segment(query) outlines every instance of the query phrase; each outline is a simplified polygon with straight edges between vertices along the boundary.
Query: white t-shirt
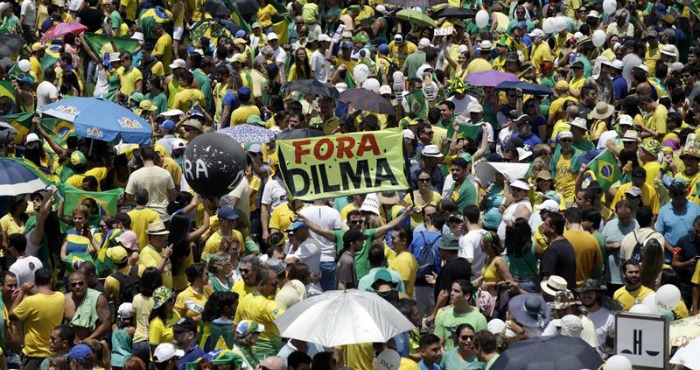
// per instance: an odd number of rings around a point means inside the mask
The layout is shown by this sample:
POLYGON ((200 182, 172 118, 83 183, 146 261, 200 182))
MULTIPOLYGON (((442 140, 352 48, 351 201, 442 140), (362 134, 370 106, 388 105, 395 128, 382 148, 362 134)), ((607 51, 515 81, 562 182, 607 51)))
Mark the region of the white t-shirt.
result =
POLYGON ((326 83, 328 79, 330 72, 330 64, 326 58, 319 50, 315 50, 311 56, 310 63, 311 68, 315 75, 316 80, 326 83))
MULTIPOLYGON (((327 206, 320 206, 312 205, 299 212, 313 223, 323 228, 332 230, 341 229, 343 224, 341 220, 340 213, 336 210, 327 206)), ((310 234, 312 239, 314 239, 321 247, 321 262, 335 262, 336 258, 336 244, 333 242, 311 231, 310 234)))
POLYGON ((483 265, 485 259, 485 255, 481 248, 481 241, 484 229, 470 230, 468 233, 460 237, 459 241, 460 249, 457 256, 470 260, 472 267, 472 281, 480 276, 481 276, 481 268, 483 265))
POLYGON ((9 271, 15 274, 18 282, 18 286, 21 287, 25 283, 34 281, 35 271, 43 267, 42 263, 37 257, 31 256, 26 256, 26 257, 17 259, 14 263, 10 266, 9 271))
POLYGON ((467 111, 469 104, 477 100, 473 97, 467 94, 465 94, 465 96, 461 99, 459 99, 454 95, 446 100, 453 102, 455 105, 455 109, 454 113, 455 115, 459 115, 467 111))
MULTIPOLYGON (((297 258, 300 262, 305 264, 309 267, 309 271, 312 276, 320 276, 321 271, 320 267, 321 255, 321 249, 318 243, 311 238, 307 238, 304 242, 303 241, 295 251, 290 251, 286 258, 293 257, 297 258)), ((322 289, 319 282, 311 283, 311 282, 307 284, 307 294, 310 296, 322 293, 322 289)))
POLYGON ((25 17, 24 20, 23 25, 28 25, 33 29, 35 25, 36 21, 36 14, 37 14, 35 1, 31 0, 23 0, 21 4, 21 10, 20 15, 25 17))
POLYGON ((52 99, 57 100, 59 91, 55 85, 48 81, 42 81, 37 87, 36 93, 37 97, 36 111, 40 112, 42 107, 45 105, 50 104, 52 99))
POLYGON ((277 176, 272 179, 266 183, 262 194, 261 203, 270 206, 270 215, 276 207, 283 203, 287 202, 287 194, 286 189, 280 177, 277 176))
POLYGON ((129 194, 134 195, 138 189, 143 188, 148 189, 149 201, 146 206, 157 211, 163 220, 167 217, 168 191, 175 188, 174 182, 169 172, 161 167, 154 166, 152 167, 144 167, 139 169, 131 174, 126 187, 125 192, 129 194))
POLYGON ((505 242, 505 237, 506 227, 508 222, 512 221, 516 210, 518 206, 523 205, 532 213, 532 207, 527 196, 519 201, 514 202, 507 207, 503 213, 503 217, 501 222, 498 227, 497 232, 499 238, 503 247, 505 242))

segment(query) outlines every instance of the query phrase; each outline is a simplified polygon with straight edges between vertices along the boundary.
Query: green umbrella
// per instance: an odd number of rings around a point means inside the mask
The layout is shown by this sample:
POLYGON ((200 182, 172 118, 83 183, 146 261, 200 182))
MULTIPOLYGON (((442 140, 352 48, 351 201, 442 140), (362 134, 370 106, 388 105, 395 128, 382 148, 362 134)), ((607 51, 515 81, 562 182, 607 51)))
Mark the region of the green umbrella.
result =
POLYGON ((425 27, 437 27, 436 22, 427 15, 412 9, 403 9, 396 14, 396 18, 407 21, 413 24, 425 27))

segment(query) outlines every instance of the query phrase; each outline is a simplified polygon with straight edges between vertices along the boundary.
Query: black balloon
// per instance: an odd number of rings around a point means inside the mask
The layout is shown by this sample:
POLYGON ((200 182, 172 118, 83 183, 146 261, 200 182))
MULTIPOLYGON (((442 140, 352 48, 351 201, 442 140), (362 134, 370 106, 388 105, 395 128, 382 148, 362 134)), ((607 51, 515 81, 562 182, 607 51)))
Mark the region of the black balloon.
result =
POLYGON ((188 185, 202 196, 215 197, 226 195, 236 187, 245 176, 246 158, 246 152, 238 142, 226 135, 218 133, 207 133, 198 136, 188 144, 184 154, 183 163, 183 171, 188 185))

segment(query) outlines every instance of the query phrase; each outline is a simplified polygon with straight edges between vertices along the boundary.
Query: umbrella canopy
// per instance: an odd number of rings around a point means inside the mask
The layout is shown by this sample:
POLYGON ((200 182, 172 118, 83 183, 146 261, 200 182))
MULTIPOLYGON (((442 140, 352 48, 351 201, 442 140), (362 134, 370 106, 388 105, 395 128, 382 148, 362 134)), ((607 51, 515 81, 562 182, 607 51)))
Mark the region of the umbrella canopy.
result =
POLYGON ((228 37, 226 38, 233 39, 238 27, 233 22, 225 20, 211 18, 213 19, 206 19, 196 23, 190 31, 189 37, 194 42, 198 42, 203 36, 207 36, 211 38, 228 37))
MULTIPOLYGON (((700 350, 700 338, 693 339, 686 345, 678 349, 678 350, 671 359, 669 363, 676 365, 681 365, 687 368, 694 370, 700 369, 700 356, 697 355, 700 350)), ((681 321, 688 319, 678 320, 681 321)), ((689 318, 696 317, 694 316, 689 318)))
POLYGON ((507 174, 513 179, 524 178, 530 167, 530 163, 518 163, 496 162, 479 161, 474 165, 474 169, 478 178, 482 184, 488 184, 495 183, 496 179, 495 177, 496 173, 507 174))
POLYGON ((207 0, 204 5, 203 8, 206 12, 210 13, 213 17, 228 18, 231 14, 231 10, 227 6, 223 0, 207 0))
POLYGON ((447 3, 447 0, 387 0, 383 3, 407 8, 413 7, 417 7, 426 8, 430 7, 444 3, 447 3))
POLYGON ((304 138, 324 136, 326 135, 325 132, 319 130, 308 128, 301 129, 291 129, 283 131, 277 134, 277 140, 287 140, 304 138))
POLYGON ((501 83, 505 81, 515 82, 519 81, 518 77, 510 73, 501 72, 496 70, 489 70, 491 71, 478 72, 469 74, 466 78, 465 81, 470 84, 477 86, 490 87, 496 87, 501 83))
POLYGON ((339 97, 339 102, 347 103, 359 110, 368 111, 381 114, 394 114, 395 111, 393 105, 382 96, 372 91, 362 88, 352 88, 342 92, 339 97))
POLYGON ((151 125, 129 109, 104 99, 87 97, 72 97, 74 98, 63 99, 56 102, 42 107, 42 115, 54 117, 73 123, 77 136, 110 142, 117 142, 121 140, 126 143, 145 144, 150 142, 152 132, 151 125))
POLYGON ((0 36, 0 58, 11 57, 19 52, 19 51, 25 43, 25 41, 20 35, 14 34, 5 34, 0 36))
POLYGON ((293 306, 279 317, 275 321, 282 337, 297 339, 330 347, 350 344, 374 342, 385 342, 396 335, 413 329, 414 327, 394 306, 376 294, 353 289, 344 291, 328 291, 305 300, 293 306))
POLYGON ((217 131, 228 136, 240 143, 267 143, 275 139, 275 133, 263 127, 250 124, 242 124, 222 129, 217 131))
POLYGON ((46 188, 46 184, 33 172, 18 161, 16 161, 6 158, 0 158, 0 196, 14 196, 24 194, 32 193, 46 188))
POLYGON ((41 37, 41 41, 61 39, 67 34, 71 33, 77 35, 87 31, 88 28, 82 24, 77 22, 68 22, 66 23, 58 23, 53 26, 41 37))
POLYGON ((522 81, 505 81, 497 85, 495 89, 497 91, 504 90, 508 90, 520 88, 523 92, 523 93, 535 95, 554 95, 550 88, 545 85, 530 83, 522 81))
POLYGON ((503 352, 490 369, 497 370, 539 370, 543 369, 554 370, 587 369, 599 369, 603 362, 596 350, 581 339, 567 336, 549 336, 537 337, 516 343, 503 352))
POLYGON ((411 9, 403 9, 396 14, 396 18, 407 21, 413 24, 425 27, 438 27, 435 21, 425 14, 415 10, 411 9))
POLYGON ((0 121, 0 135, 2 132, 3 134, 5 130, 9 130, 10 133, 13 134, 13 135, 18 133, 18 130, 8 122, 0 121))
POLYGON ((255 0, 234 0, 234 2, 238 8, 240 14, 244 16, 256 14, 259 8, 259 3, 255 0))
POLYGON ((448 18, 453 18, 462 19, 475 18, 475 12, 470 9, 466 9, 449 6, 442 8, 431 14, 431 19, 448 18))
POLYGON ((286 83, 283 87, 284 89, 289 90, 297 91, 302 93, 327 97, 336 99, 339 97, 339 93, 335 86, 327 83, 323 83, 315 79, 305 79, 301 80, 296 80, 286 83))

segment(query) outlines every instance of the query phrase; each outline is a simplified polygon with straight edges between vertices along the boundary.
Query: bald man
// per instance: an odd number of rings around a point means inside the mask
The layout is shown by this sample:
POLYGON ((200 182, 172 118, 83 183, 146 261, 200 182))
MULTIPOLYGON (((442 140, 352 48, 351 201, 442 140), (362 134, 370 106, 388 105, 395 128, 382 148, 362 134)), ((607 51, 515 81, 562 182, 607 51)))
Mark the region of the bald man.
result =
POLYGON ((286 366, 284 360, 281 358, 277 356, 271 356, 264 359, 260 362, 260 367, 264 367, 270 370, 286 370, 286 366))

